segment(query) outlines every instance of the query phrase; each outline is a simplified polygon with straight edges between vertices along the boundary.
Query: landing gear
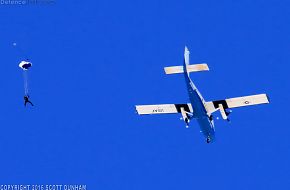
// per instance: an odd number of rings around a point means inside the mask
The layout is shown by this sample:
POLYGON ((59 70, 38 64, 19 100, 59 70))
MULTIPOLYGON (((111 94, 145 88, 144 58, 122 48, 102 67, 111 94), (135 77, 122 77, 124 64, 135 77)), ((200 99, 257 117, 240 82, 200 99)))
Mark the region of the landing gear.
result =
POLYGON ((227 118, 226 120, 229 122, 230 122, 230 120, 228 116, 230 115, 231 112, 232 114, 232 110, 227 110, 225 111, 227 118))
POLYGON ((232 112, 232 110, 225 110, 226 116, 229 116, 232 112))
POLYGON ((189 124, 191 117, 191 113, 185 111, 183 107, 181 107, 181 111, 182 117, 181 119, 184 120, 185 124, 186 122, 186 128, 189 128, 189 124))
POLYGON ((206 142, 209 143, 211 142, 211 138, 209 136, 206 138, 206 142))
POLYGON ((189 118, 185 118, 185 122, 187 126, 188 125, 190 121, 189 118))
POLYGON ((190 120, 188 118, 184 118, 186 119, 184 120, 186 124, 186 128, 189 128, 189 124, 190 120))
POLYGON ((213 115, 210 115, 209 118, 211 122, 213 119, 213 115))

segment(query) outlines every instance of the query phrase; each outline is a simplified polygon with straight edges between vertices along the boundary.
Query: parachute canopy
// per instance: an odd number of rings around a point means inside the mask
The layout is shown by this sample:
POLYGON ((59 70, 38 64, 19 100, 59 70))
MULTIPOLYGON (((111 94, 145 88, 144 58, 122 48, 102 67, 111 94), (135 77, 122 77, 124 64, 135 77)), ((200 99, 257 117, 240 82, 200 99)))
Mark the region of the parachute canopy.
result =
POLYGON ((21 61, 19 65, 19 67, 23 69, 24 70, 28 70, 32 65, 32 63, 30 62, 25 61, 21 61))

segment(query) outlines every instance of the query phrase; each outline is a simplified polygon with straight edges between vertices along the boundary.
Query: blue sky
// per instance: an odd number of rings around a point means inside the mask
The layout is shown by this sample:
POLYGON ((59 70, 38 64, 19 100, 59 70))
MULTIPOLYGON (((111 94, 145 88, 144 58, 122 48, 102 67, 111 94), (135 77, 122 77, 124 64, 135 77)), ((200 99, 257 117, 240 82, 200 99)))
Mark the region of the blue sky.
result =
POLYGON ((290 189, 290 163, 289 116, 288 112, 289 102, 289 41, 289 9, 290 3, 286 1, 273 1, 246 0, 238 2, 229 0, 214 1, 166 0, 128 1, 56 1, 50 5, 28 5, 22 6, 0 5, 0 43, 2 74, 0 75, 1 97, 0 140, 0 184, 86 184, 90 190, 132 189, 137 190, 160 189, 290 189), (135 113, 134 105, 139 104, 179 103, 189 102, 182 75, 166 76, 162 67, 182 64, 185 44, 191 49, 191 63, 207 62, 211 71, 190 75, 206 100, 211 100, 262 93, 268 93, 271 104, 233 110, 230 124, 223 121, 216 121, 216 143, 206 144, 195 121, 187 130, 179 115, 139 116, 135 113), (18 67, 19 62, 28 57, 33 63, 33 68, 29 71, 31 99, 35 107, 23 107, 23 81, 21 71, 18 67), (18 46, 13 47, 14 41, 18 46))

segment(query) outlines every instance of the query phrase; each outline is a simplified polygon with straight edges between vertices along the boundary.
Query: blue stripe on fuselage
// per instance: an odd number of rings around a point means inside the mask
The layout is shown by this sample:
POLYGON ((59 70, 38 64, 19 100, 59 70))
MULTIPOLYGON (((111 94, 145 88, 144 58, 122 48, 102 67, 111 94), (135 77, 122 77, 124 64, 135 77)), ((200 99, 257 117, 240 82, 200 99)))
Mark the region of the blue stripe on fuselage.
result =
POLYGON ((189 77, 189 74, 187 73, 186 64, 184 60, 184 75, 188 93, 189 97, 193 110, 193 117, 196 119, 200 126, 200 128, 203 134, 206 138, 210 135, 211 141, 214 139, 215 134, 213 122, 214 121, 210 121, 209 116, 208 118, 207 112, 204 105, 204 100, 200 93, 189 77))

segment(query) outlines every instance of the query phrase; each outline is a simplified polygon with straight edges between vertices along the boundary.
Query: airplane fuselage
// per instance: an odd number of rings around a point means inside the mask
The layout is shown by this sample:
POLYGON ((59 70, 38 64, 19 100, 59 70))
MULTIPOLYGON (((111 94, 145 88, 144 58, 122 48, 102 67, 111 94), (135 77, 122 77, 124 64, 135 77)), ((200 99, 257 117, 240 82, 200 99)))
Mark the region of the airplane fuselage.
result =
POLYGON ((214 122, 211 116, 208 116, 205 106, 205 101, 200 93, 194 84, 191 80, 187 71, 186 70, 186 60, 185 58, 184 67, 184 71, 185 69, 184 75, 188 93, 189 97, 192 107, 193 111, 193 115, 192 117, 196 119, 200 127, 200 129, 203 134, 207 140, 208 142, 212 142, 214 140, 215 136, 214 122))

